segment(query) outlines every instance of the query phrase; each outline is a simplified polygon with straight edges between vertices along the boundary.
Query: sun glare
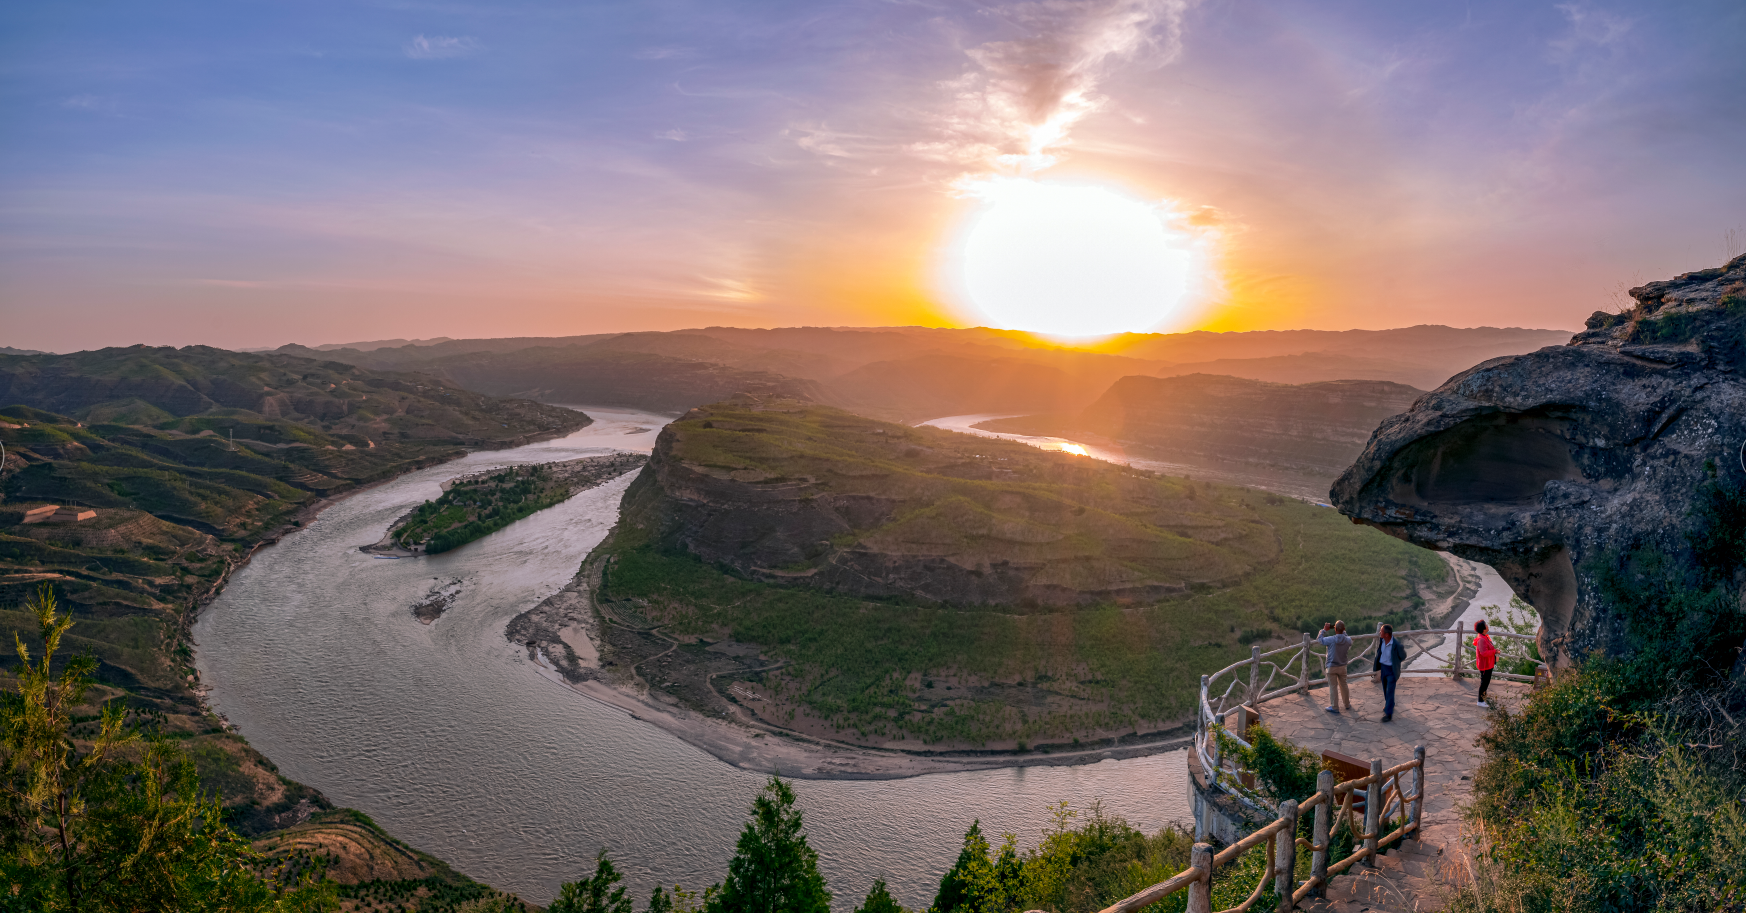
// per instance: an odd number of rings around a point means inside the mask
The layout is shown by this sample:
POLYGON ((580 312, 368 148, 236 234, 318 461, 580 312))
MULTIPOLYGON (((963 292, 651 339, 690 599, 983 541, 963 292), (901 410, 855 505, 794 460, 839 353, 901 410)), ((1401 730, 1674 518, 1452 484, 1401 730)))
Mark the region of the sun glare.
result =
POLYGON ((1023 178, 996 178, 966 188, 984 204, 973 218, 960 250, 963 292, 993 325, 1054 336, 1087 337, 1151 329, 1180 310, 1195 280, 1197 240, 1173 227, 1157 207, 1104 187, 1045 183, 1023 178))

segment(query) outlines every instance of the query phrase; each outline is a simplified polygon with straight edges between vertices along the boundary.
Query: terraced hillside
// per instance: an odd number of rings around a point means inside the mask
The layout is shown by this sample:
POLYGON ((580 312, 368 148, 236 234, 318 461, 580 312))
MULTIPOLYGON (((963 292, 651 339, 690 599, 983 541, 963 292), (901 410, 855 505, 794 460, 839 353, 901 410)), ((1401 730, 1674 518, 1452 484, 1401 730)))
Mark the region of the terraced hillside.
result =
POLYGON ((241 354, 197 347, 179 350, 138 347, 68 355, 0 356, 0 396, 19 404, 0 408, 0 440, 6 452, 0 483, 0 636, 40 651, 35 620, 19 608, 37 587, 47 584, 76 620, 63 649, 98 658, 96 702, 119 699, 152 727, 183 739, 205 786, 222 797, 230 823, 253 837, 306 822, 331 806, 319 793, 280 776, 270 763, 201 710, 186 629, 194 612, 260 544, 302 524, 327 500, 359 486, 457 457, 472 449, 503 447, 567 433, 589 423, 587 415, 558 407, 485 397, 435 381, 286 356, 241 354))
MULTIPOLYGON (((1288 641, 1336 616, 1365 626, 1383 618, 1414 618, 1426 602, 1448 599, 1456 583, 1439 557, 1347 523, 1333 511, 1267 493, 1177 478, 984 438, 880 422, 812 404, 742 398, 693 411, 663 431, 650 463, 626 493, 620 525, 589 561, 600 575, 604 675, 640 682, 703 711, 746 715, 778 728, 908 751, 1061 748, 1092 740, 1145 739, 1185 721, 1196 675, 1246 654, 1247 644, 1288 641)), ((545 652, 581 675, 555 636, 545 652)))

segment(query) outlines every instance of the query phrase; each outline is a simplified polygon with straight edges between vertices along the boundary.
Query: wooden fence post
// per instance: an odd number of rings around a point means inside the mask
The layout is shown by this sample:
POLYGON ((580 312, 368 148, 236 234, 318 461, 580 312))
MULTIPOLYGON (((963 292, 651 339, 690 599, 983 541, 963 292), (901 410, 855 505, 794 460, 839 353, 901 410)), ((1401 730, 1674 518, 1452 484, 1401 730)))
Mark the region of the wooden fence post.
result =
POLYGON ((1416 840, 1421 840, 1423 831, 1423 810, 1427 780, 1425 766, 1426 751, 1424 745, 1415 747, 1414 758, 1417 763, 1415 781, 1415 795, 1410 807, 1410 821, 1416 825, 1409 835, 1416 840))
POLYGON ((1307 694, 1309 690, 1311 653, 1310 647, 1311 635, 1305 631, 1302 635, 1301 659, 1298 692, 1307 694))
POLYGON ((1251 669, 1247 695, 1244 703, 1251 704, 1258 704, 1259 671, 1260 647, 1252 644, 1251 663, 1251 669))
POLYGON ((1326 888, 1327 872, 1329 862, 1331 822, 1336 800, 1334 792, 1336 777, 1332 770, 1323 770, 1318 774, 1317 792, 1327 798, 1315 808, 1312 836, 1311 878, 1316 880, 1316 887, 1312 889, 1312 896, 1323 896, 1326 888))
POLYGON ((1380 759, 1372 759, 1371 763, 1370 782, 1366 790, 1365 831, 1364 847, 1372 852, 1362 861, 1366 867, 1375 868, 1377 864, 1376 850, 1378 850, 1381 824, 1381 777, 1382 765, 1380 759))
POLYGON ((1458 621, 1456 627, 1456 641, 1455 645, 1452 677, 1457 681, 1464 677, 1465 653, 1465 621, 1458 621))
POLYGON ((1275 835, 1276 857, 1274 861, 1275 871, 1275 891, 1279 896, 1277 910, 1281 913, 1289 913, 1294 904, 1292 898, 1295 889, 1296 845, 1296 829, 1299 811, 1297 801, 1286 799, 1281 801, 1278 811, 1280 820, 1286 823, 1284 828, 1275 835))
POLYGON ((1185 913, 1212 913, 1210 897, 1213 862, 1213 848, 1207 843, 1197 843, 1192 847, 1190 866, 1199 872, 1197 879, 1189 884, 1185 913))

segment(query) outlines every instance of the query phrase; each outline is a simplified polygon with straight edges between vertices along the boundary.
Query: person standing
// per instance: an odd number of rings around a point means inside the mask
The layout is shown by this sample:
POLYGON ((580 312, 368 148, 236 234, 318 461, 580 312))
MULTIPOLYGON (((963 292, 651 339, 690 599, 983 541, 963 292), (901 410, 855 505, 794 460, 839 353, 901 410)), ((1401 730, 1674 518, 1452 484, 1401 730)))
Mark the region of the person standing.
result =
POLYGON ((1343 705, 1346 711, 1352 711, 1348 689, 1347 670, 1349 651, 1352 641, 1346 633, 1346 626, 1342 620, 1325 624, 1317 640, 1328 649, 1326 660, 1326 674, 1329 692, 1329 705, 1324 709, 1330 713, 1339 713, 1339 706, 1343 705))
POLYGON ((1379 679, 1384 691, 1385 707, 1381 722, 1390 722, 1394 711, 1396 686, 1406 659, 1406 650, 1393 636, 1392 625, 1381 625, 1377 659, 1379 679))
POLYGON ((1488 634, 1489 626, 1487 621, 1480 620, 1475 623, 1476 635, 1473 642, 1476 656, 1475 667, 1480 673, 1480 682, 1477 698, 1477 707, 1489 708, 1486 697, 1496 664, 1497 650, 1488 634))

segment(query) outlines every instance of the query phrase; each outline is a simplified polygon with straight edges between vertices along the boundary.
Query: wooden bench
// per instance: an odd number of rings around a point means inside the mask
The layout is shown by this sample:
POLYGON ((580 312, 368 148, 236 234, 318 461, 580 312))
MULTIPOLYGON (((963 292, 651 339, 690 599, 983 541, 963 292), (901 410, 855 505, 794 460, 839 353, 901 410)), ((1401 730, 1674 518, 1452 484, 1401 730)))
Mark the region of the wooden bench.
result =
MULTIPOLYGON (((1337 783, 1367 777, 1372 773, 1370 763, 1331 749, 1324 749, 1321 754, 1322 761, 1324 768, 1334 771, 1337 783)), ((1361 813, 1365 809, 1367 797, 1365 791, 1355 791, 1354 796, 1354 810, 1361 813)))

